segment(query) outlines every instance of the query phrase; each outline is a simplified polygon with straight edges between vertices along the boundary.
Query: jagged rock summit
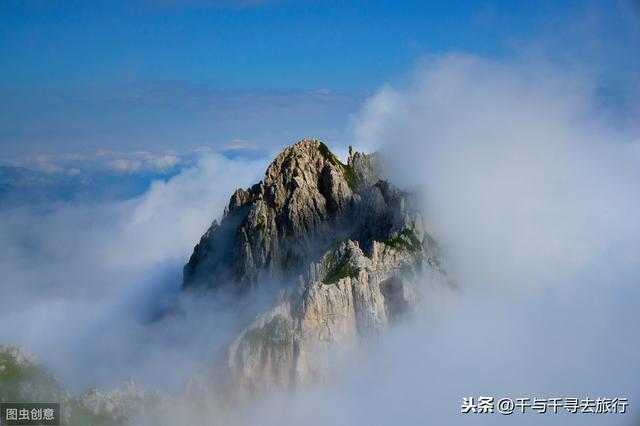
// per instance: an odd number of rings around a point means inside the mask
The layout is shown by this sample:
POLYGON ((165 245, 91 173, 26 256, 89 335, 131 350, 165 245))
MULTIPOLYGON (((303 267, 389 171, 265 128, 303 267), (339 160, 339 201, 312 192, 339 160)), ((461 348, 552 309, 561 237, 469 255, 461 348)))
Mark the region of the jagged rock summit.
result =
POLYGON ((229 349, 227 363, 233 388, 252 393, 272 386, 289 387, 323 376, 333 345, 352 342, 380 331, 389 323, 415 311, 421 293, 420 282, 426 279, 446 282, 437 245, 425 231, 423 221, 412 197, 381 178, 381 164, 376 154, 365 154, 351 151, 345 165, 319 140, 303 140, 284 150, 269 166, 263 181, 247 189, 238 189, 232 196, 220 224, 214 222, 201 239, 184 269, 184 285, 185 290, 230 288, 243 291, 259 284, 265 279, 292 282, 275 307, 261 315, 238 336, 229 349))
POLYGON ((272 276, 288 278, 295 277, 310 259, 318 256, 326 244, 348 230, 350 220, 354 219, 355 207, 360 203, 362 190, 372 184, 372 180, 377 178, 376 157, 357 153, 350 156, 347 164, 342 164, 323 143, 316 140, 303 140, 284 150, 268 167, 263 181, 247 189, 239 189, 233 194, 220 224, 214 222, 194 250, 193 254, 184 269, 184 287, 214 287, 231 284, 243 287, 254 285, 261 277, 272 276))

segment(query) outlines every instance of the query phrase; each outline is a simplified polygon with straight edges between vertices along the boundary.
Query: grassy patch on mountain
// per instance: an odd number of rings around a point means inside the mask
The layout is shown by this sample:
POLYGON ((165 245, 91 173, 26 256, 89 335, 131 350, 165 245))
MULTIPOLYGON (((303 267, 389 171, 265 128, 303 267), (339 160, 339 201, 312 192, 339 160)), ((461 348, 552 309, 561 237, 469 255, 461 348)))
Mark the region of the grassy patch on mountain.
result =
POLYGON ((404 228, 398 235, 398 236, 392 239, 376 239, 376 241, 380 242, 397 249, 403 249, 412 252, 420 251, 422 248, 422 244, 418 238, 413 230, 409 228, 404 228))
MULTIPOLYGON (((70 426, 123 426, 127 423, 125 418, 118 418, 105 414, 95 414, 81 404, 76 397, 71 397, 48 370, 34 359, 30 359, 31 355, 14 348, 4 346, 0 346, 0 402, 37 402, 60 403, 62 412, 63 424, 70 426)), ((136 409, 133 401, 131 409, 136 409)))
POLYGON ((354 191, 358 188, 359 180, 357 175, 354 169, 350 166, 346 164, 341 163, 338 158, 334 155, 324 143, 320 142, 319 146, 319 150, 323 157, 330 163, 337 166, 340 166, 342 169, 344 177, 351 190, 354 191))
POLYGON ((358 272, 358 268, 354 266, 350 263, 350 258, 347 254, 338 259, 337 260, 333 254, 329 262, 331 266, 324 277, 323 282, 327 284, 333 284, 339 281, 340 279, 348 277, 354 278, 357 277, 358 272))
POLYGON ((286 347, 290 343, 291 337, 288 327, 282 321, 275 317, 260 327, 250 329, 244 334, 243 339, 248 342, 252 346, 278 348, 286 347))
POLYGON ((354 191, 358 188, 359 182, 358 176, 357 175, 354 170, 351 166, 342 164, 343 172, 345 179, 347 183, 353 192, 354 191))
POLYGON ((51 374, 42 366, 28 362, 20 362, 15 358, 13 354, 5 350, 0 350, 0 401, 7 402, 45 402, 58 401, 64 397, 64 391, 52 374, 51 374))
POLYGON ((123 426, 129 423, 126 418, 116 418, 107 414, 97 414, 92 412, 73 398, 65 403, 62 408, 63 412, 68 416, 68 423, 64 423, 69 426, 123 426))

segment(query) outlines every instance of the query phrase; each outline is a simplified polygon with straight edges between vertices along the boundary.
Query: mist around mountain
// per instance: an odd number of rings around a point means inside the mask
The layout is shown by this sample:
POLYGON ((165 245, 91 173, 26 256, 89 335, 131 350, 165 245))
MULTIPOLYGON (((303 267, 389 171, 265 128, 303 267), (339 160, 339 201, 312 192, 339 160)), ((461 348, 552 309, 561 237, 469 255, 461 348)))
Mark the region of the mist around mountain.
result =
POLYGON ((395 187, 383 178, 383 165, 377 155, 355 152, 350 147, 347 162, 343 163, 319 140, 303 140, 285 149, 270 165, 262 181, 245 190, 240 188, 233 194, 220 223, 214 222, 200 240, 184 269, 184 290, 194 292, 226 290, 240 295, 254 288, 269 285, 272 291, 283 292, 273 307, 259 314, 257 320, 242 331, 229 348, 227 359, 218 366, 218 375, 224 375, 225 365, 231 369, 223 386, 231 388, 230 392, 253 396, 271 389, 287 389, 324 380, 331 372, 331 359, 340 346, 354 345, 360 340, 383 333, 388 325, 410 316, 420 309, 420 301, 429 295, 426 285, 450 287, 438 245, 427 232, 415 196, 395 187))
POLYGON ((110 202, 57 204, 46 211, 0 210, 0 321, 1 362, 13 378, 34 378, 37 389, 64 393, 63 401, 75 401, 93 416, 107 415, 107 421, 123 421, 122 401, 140 401, 125 410, 129 424, 259 424, 497 424, 634 424, 638 385, 637 330, 639 206, 637 134, 613 122, 586 82, 563 70, 501 63, 470 56, 453 55, 436 59, 419 70, 409 87, 385 87, 370 99, 354 120, 354 152, 380 152, 386 168, 382 182, 372 180, 361 194, 349 184, 356 159, 343 147, 327 143, 336 160, 317 145, 298 166, 285 155, 277 168, 300 172, 259 188, 275 156, 254 161, 205 155, 170 179, 157 181, 139 196, 110 202), (571 414, 467 417, 459 412, 462 397, 485 395, 513 397, 628 397, 632 402, 627 415, 592 416, 571 414), (438 271, 438 257, 446 262, 447 280, 412 280, 414 273, 438 271), (379 228, 365 225, 385 208, 405 212, 379 228), (217 231, 235 236, 219 257, 217 231), (410 193, 426 226, 420 234, 409 198, 410 193), (417 310, 411 309, 415 288, 426 288, 417 310), (338 227, 336 211, 350 219, 338 227), (285 265, 291 280, 278 276, 285 265))
MULTIPOLYGON (((237 405, 267 395, 269 391, 285 391, 326 381, 339 372, 331 362, 341 351, 384 333, 388 325, 407 319, 419 312, 422 298, 428 297, 427 280, 431 285, 452 289, 452 282, 447 277, 439 247, 426 230, 416 199, 383 179, 383 165, 378 155, 355 152, 350 147, 347 163, 343 163, 319 140, 302 140, 280 153, 267 169, 264 179, 246 190, 238 189, 231 197, 220 224, 215 221, 202 237, 184 269, 183 288, 187 296, 206 294, 211 300, 222 299, 237 309, 247 305, 253 290, 272 292, 271 303, 253 307, 253 315, 246 318, 236 337, 228 340, 220 353, 199 367, 201 373, 192 377, 179 399, 189 396, 216 395, 209 403, 237 405)), ((166 410, 170 396, 141 391, 131 382, 113 391, 88 390, 71 397, 47 370, 22 348, 2 347, 2 401, 62 401, 68 423, 121 424, 155 409, 166 410)), ((156 322, 181 314, 180 293, 162 311, 158 306, 156 322)))

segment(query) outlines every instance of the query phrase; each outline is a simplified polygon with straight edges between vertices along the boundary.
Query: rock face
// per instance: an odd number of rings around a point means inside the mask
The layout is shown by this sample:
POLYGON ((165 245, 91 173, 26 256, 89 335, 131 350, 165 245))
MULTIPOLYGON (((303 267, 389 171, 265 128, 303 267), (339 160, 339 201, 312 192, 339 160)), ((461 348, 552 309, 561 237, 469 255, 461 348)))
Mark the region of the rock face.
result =
POLYGON ((392 322, 412 313, 421 295, 420 280, 428 279, 446 282, 436 243, 424 230, 423 221, 410 195, 380 179, 381 168, 377 156, 350 151, 347 164, 343 164, 318 140, 303 140, 284 150, 268 168, 263 181, 246 190, 239 189, 233 194, 220 224, 214 223, 201 239, 184 269, 184 289, 227 288, 243 291, 268 279, 296 283, 283 289, 280 302, 243 331, 230 346, 227 362, 234 387, 242 392, 258 392, 273 387, 291 387, 320 377, 324 374, 334 346, 353 343, 360 338, 376 334, 392 322))
POLYGON ((184 287, 208 286, 213 287, 231 283, 241 288, 254 285, 261 278, 274 275, 278 278, 283 274, 289 278, 297 275, 308 259, 317 254, 317 248, 325 244, 345 226, 345 220, 350 216, 357 197, 353 194, 359 184, 352 165, 344 165, 319 141, 302 141, 288 148, 278 156, 268 168, 264 180, 248 189, 239 189, 233 194, 220 224, 214 222, 196 247, 184 271, 184 287))

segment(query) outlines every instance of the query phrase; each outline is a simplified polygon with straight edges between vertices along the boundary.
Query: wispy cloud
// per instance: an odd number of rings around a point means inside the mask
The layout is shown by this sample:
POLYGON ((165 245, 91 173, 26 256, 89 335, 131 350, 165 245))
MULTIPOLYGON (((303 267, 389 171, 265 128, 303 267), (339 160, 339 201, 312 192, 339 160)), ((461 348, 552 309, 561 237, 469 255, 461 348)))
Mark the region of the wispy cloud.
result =
POLYGON ((27 156, 72 153, 86 155, 101 149, 113 151, 183 151, 205 145, 217 149, 225 149, 230 140, 241 139, 250 140, 266 151, 276 150, 305 136, 333 140, 342 138, 346 118, 365 97, 365 93, 335 92, 324 89, 280 91, 276 90, 219 90, 209 84, 180 81, 152 81, 105 90, 87 91, 82 94, 64 95, 59 93, 27 91, 7 98, 6 113, 0 117, 0 155, 6 160, 27 156))
POLYGON ((318 112, 332 104, 363 99, 365 93, 348 93, 334 92, 325 88, 310 90, 222 90, 216 89, 205 83, 195 83, 167 80, 169 81, 153 81, 137 84, 131 87, 129 92, 120 96, 105 99, 105 103, 112 102, 119 105, 148 106, 157 107, 173 107, 182 109, 202 111, 217 115, 231 115, 241 108, 249 117, 257 113, 267 114, 274 108, 290 110, 297 108, 314 109, 318 112))

